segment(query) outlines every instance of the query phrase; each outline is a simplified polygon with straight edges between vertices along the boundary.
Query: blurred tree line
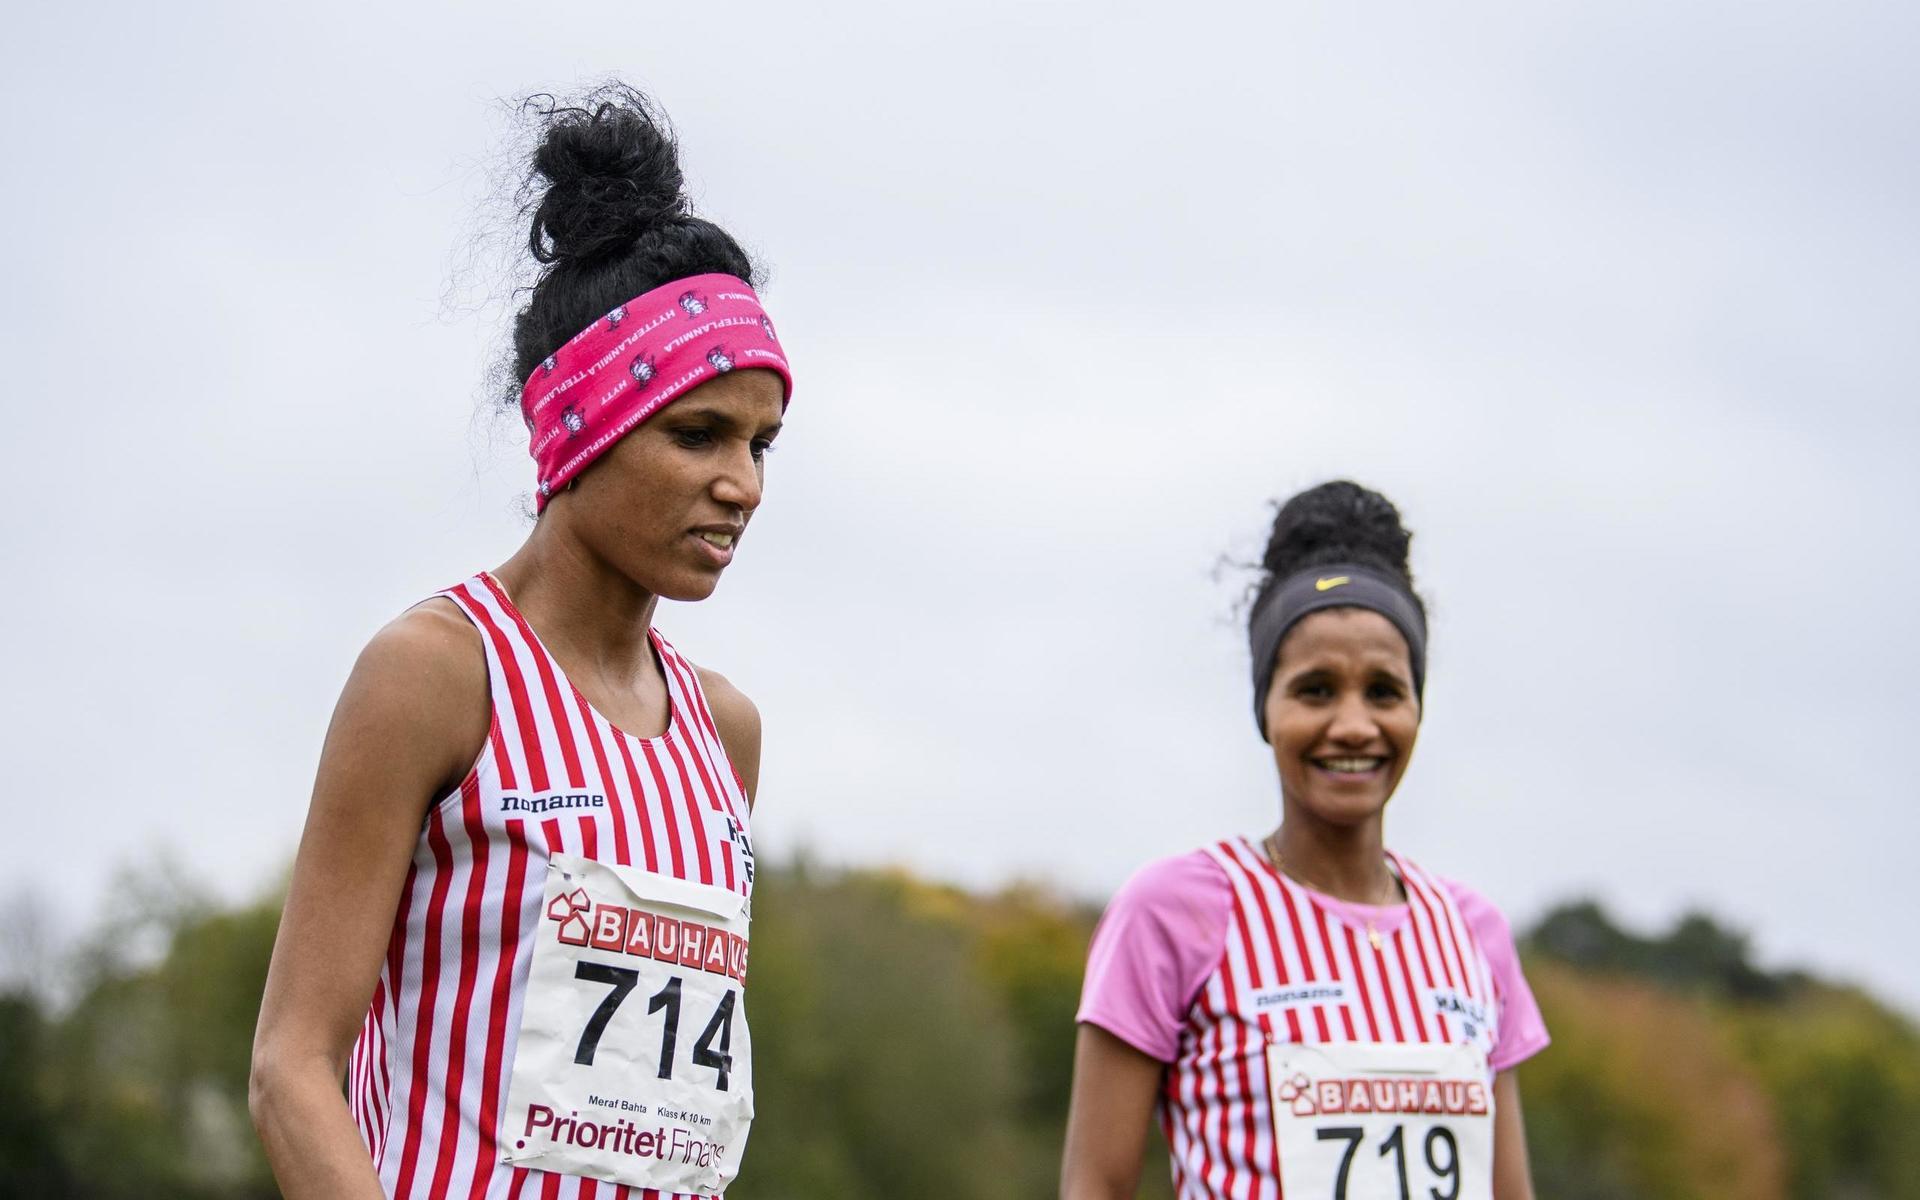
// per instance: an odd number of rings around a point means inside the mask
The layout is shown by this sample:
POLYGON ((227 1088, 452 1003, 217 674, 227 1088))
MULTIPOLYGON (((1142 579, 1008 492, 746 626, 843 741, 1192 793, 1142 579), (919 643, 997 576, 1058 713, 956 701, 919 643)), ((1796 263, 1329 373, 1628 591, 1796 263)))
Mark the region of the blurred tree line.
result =
MULTIPOLYGON (((1053 1193, 1071 1070, 1073 1026, 1082 959, 1097 911, 1027 887, 981 896, 892 872, 827 872, 799 864, 763 873, 757 898, 751 1005, 759 1112, 736 1199, 1044 1197, 1053 1193)), ((1523 938, 1523 954, 1556 1043, 1520 1070, 1538 1193, 1561 1200, 1920 1198, 1920 1037, 1911 1023, 1856 990, 1756 967, 1741 936, 1697 914, 1651 939, 1618 928, 1596 904, 1576 903, 1551 912, 1523 938)), ((242 1200, 277 1195, 251 1132, 245 1105, 248 1046, 277 916, 277 898, 232 910, 162 878, 126 888, 114 926, 62 958, 62 984, 52 992, 17 981, 0 990, 0 1197, 242 1200)), ((1167 1197, 1165 1154, 1155 1133, 1141 1196, 1167 1197)))

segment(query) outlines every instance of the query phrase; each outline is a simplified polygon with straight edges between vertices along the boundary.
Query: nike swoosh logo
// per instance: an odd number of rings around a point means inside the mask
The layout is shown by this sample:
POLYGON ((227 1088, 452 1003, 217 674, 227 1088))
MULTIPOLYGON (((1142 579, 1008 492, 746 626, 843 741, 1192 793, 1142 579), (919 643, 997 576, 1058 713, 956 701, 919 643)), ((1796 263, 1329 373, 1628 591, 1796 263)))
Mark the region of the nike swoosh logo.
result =
POLYGON ((1352 578, 1344 576, 1325 577, 1317 579, 1315 585, 1317 591, 1326 591, 1350 583, 1352 578))

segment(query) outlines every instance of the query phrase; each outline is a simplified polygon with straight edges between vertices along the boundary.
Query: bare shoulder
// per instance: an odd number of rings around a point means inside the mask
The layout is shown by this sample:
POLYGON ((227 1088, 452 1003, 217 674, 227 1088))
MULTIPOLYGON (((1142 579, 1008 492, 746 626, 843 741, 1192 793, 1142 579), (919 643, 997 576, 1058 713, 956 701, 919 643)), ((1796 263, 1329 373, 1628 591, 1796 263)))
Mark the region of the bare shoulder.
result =
POLYGON ((478 632, 450 601, 437 597, 408 610, 377 632, 360 654, 341 697, 330 736, 346 735, 357 748, 403 755, 420 769, 456 782, 478 754, 490 724, 486 660, 478 632))
POLYGON ((752 733, 757 740, 760 729, 760 715, 757 707, 748 696, 721 674, 709 668, 696 666, 698 678, 709 707, 725 734, 729 726, 752 733))
POLYGON ((354 670, 354 680, 398 695, 411 702, 431 701, 448 689, 472 695, 476 687, 483 696, 487 684, 485 660, 479 632, 450 601, 438 596, 404 612, 376 633, 362 652, 354 670))
POLYGON ((761 752, 762 726, 759 710, 748 696, 717 671, 695 666, 699 682, 715 721, 724 747, 745 789, 750 805, 756 795, 761 752))

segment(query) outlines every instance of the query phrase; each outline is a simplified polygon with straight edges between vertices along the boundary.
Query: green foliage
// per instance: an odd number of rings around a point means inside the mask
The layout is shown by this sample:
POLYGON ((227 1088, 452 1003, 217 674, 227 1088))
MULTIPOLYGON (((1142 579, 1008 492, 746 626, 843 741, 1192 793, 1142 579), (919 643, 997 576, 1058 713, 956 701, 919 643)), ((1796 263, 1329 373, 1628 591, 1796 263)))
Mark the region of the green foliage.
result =
MULTIPOLYGON (((1545 1106, 1531 1137, 1544 1195, 1709 1195, 1673 1181, 1704 1152, 1695 1147, 1650 1166, 1652 1149, 1672 1142, 1676 1114, 1712 1078, 1735 1092, 1701 1108, 1689 1129, 1709 1129, 1731 1140, 1752 1114, 1763 1109, 1773 1125, 1765 1140, 1777 1146, 1781 1169, 1764 1194, 1804 1200, 1920 1200, 1920 1037, 1910 1022, 1858 992, 1822 984, 1801 972, 1769 973, 1752 964, 1746 938, 1697 913, 1684 917, 1664 936, 1643 937, 1621 930, 1591 901, 1556 908, 1528 936, 1529 971, 1556 1039, 1552 1052, 1524 1070, 1530 1115, 1545 1106), (1639 1061, 1649 1047, 1665 1047, 1650 1067, 1664 1076, 1682 1064, 1655 1107, 1605 1093, 1607 1082, 1623 1062, 1639 1061), (1633 1180, 1610 1191, 1578 1192, 1546 1186, 1555 1173, 1614 1181, 1625 1171, 1633 1180), (1622 989, 1638 989, 1638 996, 1595 1012, 1594 997, 1622 997, 1622 989), (1669 1046, 1674 1028, 1692 1031, 1669 1046), (1632 1128, 1657 1118, 1658 1127, 1632 1128)), ((1753 1126, 1739 1161, 1753 1164, 1773 1152, 1753 1126)))
POLYGON ((0 1135, 0 1195, 157 1200, 246 1200, 277 1195, 246 1114, 246 1077, 253 1024, 279 914, 277 900, 221 912, 160 871, 123 880, 110 907, 125 915, 76 954, 78 998, 66 1013, 49 1020, 27 993, 0 997, 7 1125, 0 1135))
POLYGON ((1029 1194, 1047 1165, 1044 1148, 1024 1136, 1018 1120, 1017 1044, 1003 1007, 972 970, 967 932, 924 901, 922 885, 893 876, 846 876, 818 883, 769 872, 756 889, 750 1012, 755 1036, 757 1121, 736 1195, 745 1200, 795 1200, 816 1196, 944 1196, 966 1198, 1004 1195, 1008 1173, 1021 1180, 1020 1194, 1029 1194))
POLYGON ((1666 936, 1644 938, 1618 928, 1593 900, 1560 905, 1539 921, 1527 937, 1530 950, 1594 972, 1633 975, 1675 988, 1696 990, 1725 999, 1763 1001, 1782 999, 1797 981, 1798 976, 1769 974, 1752 964, 1747 937, 1697 913, 1683 916, 1666 936))
POLYGON ((1034 889, 1014 889, 977 905, 973 917, 978 967, 1004 1001, 1017 1035, 1023 1074, 1021 1083, 1023 1114, 1033 1121, 1059 1122, 1062 1135, 1073 1061, 1073 1039, 1060 1033, 1073 1028, 1092 916, 1069 909, 1034 889))
POLYGON ((1780 1140, 1767 1094, 1719 1037, 1712 1017, 1699 1001, 1667 993, 1645 982, 1580 975, 1556 963, 1532 963, 1527 973, 1555 1041, 1551 1049, 1519 1068, 1537 1189, 1541 1195, 1590 1200, 1775 1200, 1785 1196, 1780 1140))
POLYGON ((58 1127, 55 1111, 43 1099, 49 1085, 48 1025, 37 1003, 30 995, 0 995, 0 1196, 60 1196, 72 1193, 74 1186, 57 1151, 58 1127))
POLYGON ((1744 1059, 1769 1090, 1791 1151, 1791 1195, 1797 1200, 1862 1197, 1910 1200, 1920 1197, 1920 1066, 1920 1036, 1911 1025, 1854 991, 1809 986, 1784 1006, 1745 1009, 1731 1016, 1733 1040, 1744 1059))

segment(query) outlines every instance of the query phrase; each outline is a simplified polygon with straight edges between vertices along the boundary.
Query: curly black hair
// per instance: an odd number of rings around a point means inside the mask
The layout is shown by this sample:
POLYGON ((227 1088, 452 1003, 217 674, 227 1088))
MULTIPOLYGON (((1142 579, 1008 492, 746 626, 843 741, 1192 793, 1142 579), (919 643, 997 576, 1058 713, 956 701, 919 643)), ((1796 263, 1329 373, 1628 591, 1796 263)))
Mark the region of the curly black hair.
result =
POLYGON ((1425 603, 1415 590, 1409 564, 1411 533, 1404 527, 1398 508, 1382 494, 1347 480, 1334 480, 1299 492, 1278 507, 1261 564, 1248 619, 1260 610, 1270 591, 1298 572, 1321 565, 1354 564, 1375 568, 1402 582, 1425 616, 1425 603))
POLYGON ((691 213, 671 124, 648 97, 624 83, 603 83, 572 104, 543 93, 522 102, 542 128, 521 193, 523 212, 530 215, 528 251, 543 267, 513 325, 513 401, 518 402, 518 387, 536 367, 574 335, 622 303, 673 280, 708 273, 730 274, 757 286, 762 282, 750 256, 726 230, 691 213))

